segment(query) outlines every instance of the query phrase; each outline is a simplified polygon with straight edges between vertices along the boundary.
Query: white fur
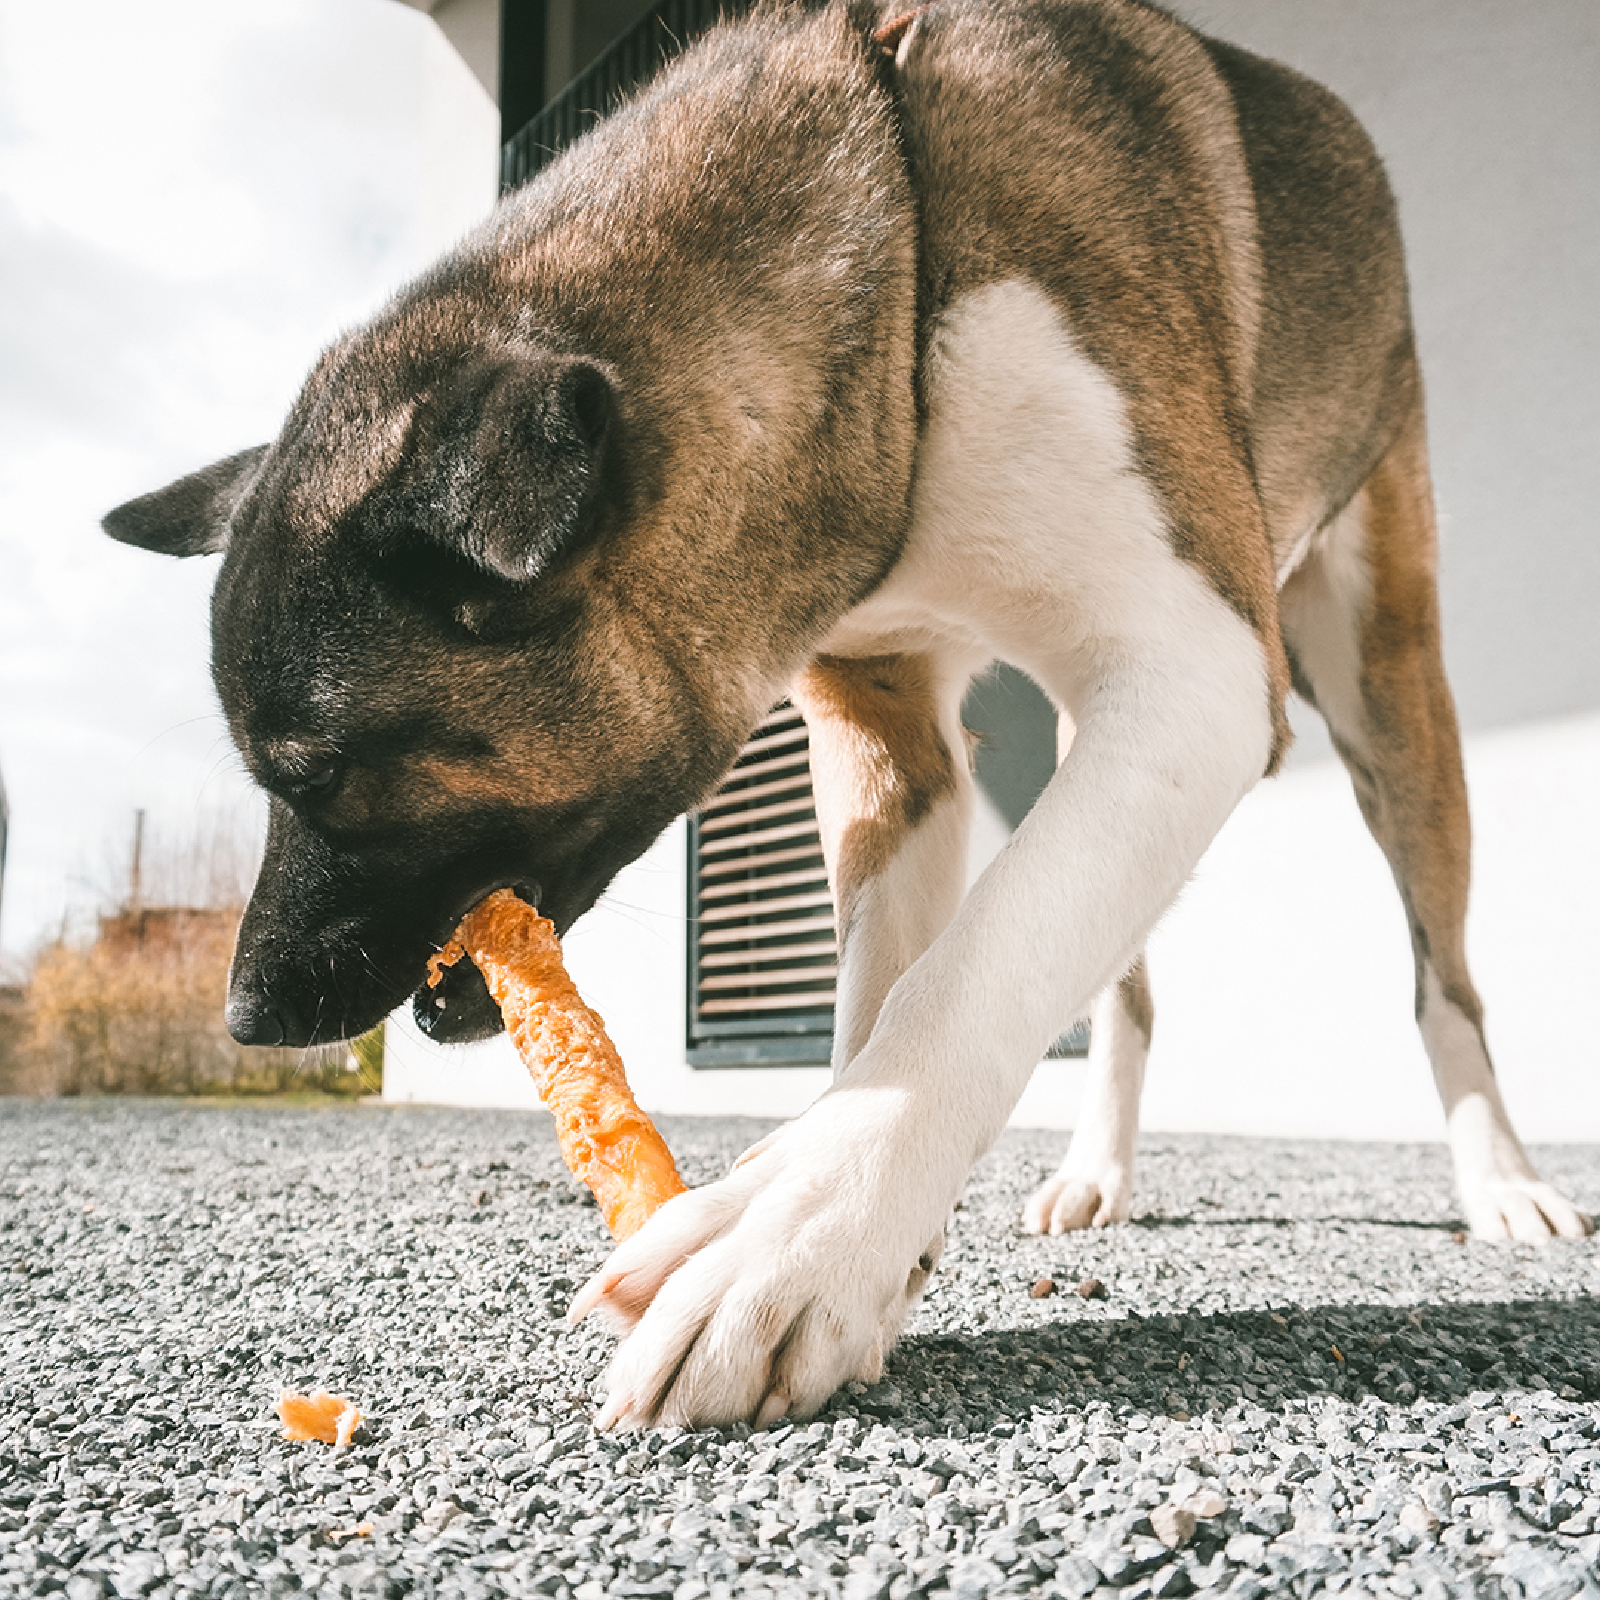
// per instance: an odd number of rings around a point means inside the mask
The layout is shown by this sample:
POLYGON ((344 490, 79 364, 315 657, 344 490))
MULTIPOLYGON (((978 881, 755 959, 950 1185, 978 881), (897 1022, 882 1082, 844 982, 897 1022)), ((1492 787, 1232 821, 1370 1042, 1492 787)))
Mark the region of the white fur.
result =
MULTIPOLYGON (((910 546, 889 580, 824 643, 831 654, 924 650, 945 662, 1000 656, 1029 670, 1073 717, 1077 737, 1042 798, 931 944, 890 988, 869 1038, 829 1092, 720 1182, 675 1200, 613 1256, 574 1304, 575 1315, 598 1305, 628 1334, 614 1364, 604 1423, 713 1422, 813 1411, 852 1372, 871 1371, 974 1160, 994 1140, 1048 1042, 1126 969, 1224 819, 1264 769, 1271 738, 1266 669, 1260 641, 1167 541, 1157 500, 1136 469, 1122 396, 1080 350, 1049 300, 1032 284, 1010 281, 971 294, 946 316, 928 364, 930 418, 919 458, 910 546)), ((887 896, 864 897, 853 933, 866 972, 905 958, 908 925, 887 896)))
POLYGON ((1309 542, 1281 589, 1279 603, 1281 624, 1316 692, 1318 705, 1332 730, 1346 741, 1358 737, 1364 722, 1359 625, 1369 603, 1371 575, 1366 552, 1367 495, 1363 490, 1309 542))
POLYGON ((1420 1029, 1444 1108, 1459 1192, 1472 1231, 1477 1237, 1543 1241, 1553 1233, 1575 1239, 1588 1233, 1587 1219, 1553 1187, 1538 1178, 1507 1116, 1479 1028, 1445 995, 1431 964, 1424 963, 1420 1029))
POLYGON ((841 929, 841 966, 837 987, 833 1063, 837 1079, 865 1046, 884 1000, 894 983, 946 926, 958 905, 964 879, 972 794, 970 778, 964 772, 956 794, 938 802, 907 839, 885 871, 866 881, 856 894, 848 928, 841 929))
POLYGON ((1127 1221, 1130 1215, 1141 1095, 1149 1040, 1126 1008, 1119 982, 1102 991, 1093 1014, 1083 1107, 1060 1170, 1036 1190, 1024 1207, 1023 1222, 1028 1232, 1053 1234, 1127 1221))

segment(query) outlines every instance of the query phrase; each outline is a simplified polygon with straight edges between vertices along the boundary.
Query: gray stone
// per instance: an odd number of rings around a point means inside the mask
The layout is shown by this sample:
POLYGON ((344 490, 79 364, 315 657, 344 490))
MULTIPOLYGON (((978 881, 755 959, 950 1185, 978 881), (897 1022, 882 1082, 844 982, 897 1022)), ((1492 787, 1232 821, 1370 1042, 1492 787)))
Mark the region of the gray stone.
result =
POLYGON ((1005 1576, 1001 1568, 992 1561, 979 1557, 969 1557, 957 1563, 951 1570, 948 1581, 952 1600, 983 1600, 1003 1584, 1005 1576))
POLYGON ((155 1588, 166 1575, 166 1564, 161 1555, 153 1551, 134 1551, 123 1558, 111 1572, 113 1591, 123 1600, 138 1600, 155 1588))
POLYGON ((1244 1528, 1270 1539, 1287 1530, 1295 1521, 1286 1497, 1279 1494, 1268 1494, 1245 1506, 1241 1513, 1241 1522, 1244 1528))
MULTIPOLYGON (((1155 1137, 1142 1143, 1140 1206, 1207 1224, 1024 1240, 1012 1229, 1017 1198, 1060 1157, 1054 1136, 1008 1133, 974 1173, 940 1265, 881 1386, 851 1386, 814 1422, 749 1432, 661 1430, 601 1439, 588 1422, 613 1344, 600 1330, 550 1321, 606 1251, 593 1207, 575 1206, 545 1119, 528 1113, 0 1103, 0 1288, 0 1461, 0 1592, 97 1600, 112 1571, 143 1585, 133 1553, 161 1553, 141 1600, 267 1596, 295 1580, 309 1594, 561 1595, 592 1583, 621 1600, 904 1595, 960 1580, 993 1593, 1164 1599, 1192 1582, 1210 1595, 1410 1583, 1414 1592, 1566 1600, 1599 1552, 1599 1432, 1590 1402, 1561 1395, 1558 1380, 1600 1370, 1600 1333, 1590 1316, 1594 1251, 1461 1250, 1449 1243, 1448 1155, 1431 1147, 1314 1146, 1155 1137), (361 1440, 343 1456, 278 1440, 271 1402, 285 1383, 351 1394, 368 1418, 361 1440), (1111 1301, 1029 1300, 1020 1289, 1041 1276, 1115 1283, 1111 1301), (1368 1379, 1390 1367, 1410 1375, 1415 1400, 1384 1399, 1368 1379), (1169 1506, 1197 1519, 1181 1556, 1161 1541, 1169 1506), (496 1163, 492 1229, 471 1198, 496 1163), (1192 1422, 1166 1415, 1176 1392, 1192 1422)), ((721 1171, 762 1129, 707 1120, 666 1130, 694 1182, 721 1171)), ((1600 1164, 1583 1148, 1538 1157, 1583 1205, 1600 1205, 1600 1164)))
POLYGON ((1197 1524, 1197 1517, 1194 1511, 1184 1506, 1164 1504, 1154 1508, 1150 1514, 1150 1524, 1156 1538, 1169 1548, 1178 1549, 1188 1544, 1194 1536, 1197 1524))
POLYGON ((1101 1585, 1103 1574, 1088 1558, 1080 1554, 1068 1554, 1056 1565, 1054 1583, 1063 1593, 1077 1600, 1092 1593, 1101 1585))

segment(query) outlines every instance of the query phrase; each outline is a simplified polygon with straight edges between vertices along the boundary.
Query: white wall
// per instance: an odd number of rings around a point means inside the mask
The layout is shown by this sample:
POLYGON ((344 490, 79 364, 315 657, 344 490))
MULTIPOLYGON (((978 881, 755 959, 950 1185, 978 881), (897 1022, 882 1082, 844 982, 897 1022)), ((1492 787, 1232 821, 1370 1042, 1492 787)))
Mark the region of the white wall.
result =
POLYGON ((1176 0, 1187 21, 1308 73, 1341 94, 1373 135, 1398 197, 1428 400, 1433 466, 1441 515, 1446 659, 1467 730, 1600 709, 1600 514, 1600 83, 1600 6, 1589 0, 1176 0))
MULTIPOLYGON (((1430 1139, 1442 1137, 1442 1118, 1413 1018, 1412 964, 1405 919, 1386 863, 1361 821, 1348 780, 1337 763, 1320 763, 1259 785, 1227 824, 1149 946, 1157 1021, 1144 1099, 1145 1127, 1292 1136, 1430 1139)), ((1471 736, 1467 742, 1467 772, 1474 824, 1474 885, 1468 925, 1468 958, 1485 1005, 1488 1039, 1512 1118, 1526 1139, 1600 1140, 1600 1035, 1596 1023, 1600 847, 1595 840, 1600 791, 1600 713, 1471 736)), ((1080 1062, 1046 1062, 1039 1068, 1014 1120, 1025 1126, 1071 1126, 1085 1073, 1080 1062)))
MULTIPOLYGON (((499 0, 400 0, 405 5, 430 14, 492 105, 498 98, 500 7, 499 0)), ((498 147, 498 122, 494 142, 498 147)))

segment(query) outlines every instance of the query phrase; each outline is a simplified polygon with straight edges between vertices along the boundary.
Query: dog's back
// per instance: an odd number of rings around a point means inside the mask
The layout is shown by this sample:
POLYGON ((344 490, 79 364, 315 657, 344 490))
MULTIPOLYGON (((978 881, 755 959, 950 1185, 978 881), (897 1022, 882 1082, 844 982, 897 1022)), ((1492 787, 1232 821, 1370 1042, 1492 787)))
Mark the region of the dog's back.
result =
POLYGON ((1286 549, 1291 565, 1296 542, 1343 507, 1398 433, 1420 395, 1396 202, 1366 131, 1331 92, 1287 67, 1209 38, 1203 43, 1232 94, 1255 200, 1262 265, 1262 316, 1254 385, 1252 430, 1258 479, 1276 549, 1286 549))
MULTIPOLYGON (((943 0, 920 15, 903 50, 901 105, 923 219, 921 270, 925 323, 973 283, 1014 276, 1044 283, 1091 357, 1113 376, 1127 398, 1150 472, 1192 522, 1198 555, 1215 543, 1214 577, 1241 567, 1237 528, 1263 518, 1275 575, 1288 569, 1305 540, 1343 506, 1397 434, 1417 394, 1404 266, 1393 199, 1370 139, 1337 97, 1286 67, 1205 37, 1138 0, 943 0), (1206 483, 1209 509, 1193 503, 1192 484, 1206 483), (1205 525, 1216 512, 1233 527, 1205 525)), ((1271 610, 1259 573, 1240 608, 1255 619, 1271 610)))

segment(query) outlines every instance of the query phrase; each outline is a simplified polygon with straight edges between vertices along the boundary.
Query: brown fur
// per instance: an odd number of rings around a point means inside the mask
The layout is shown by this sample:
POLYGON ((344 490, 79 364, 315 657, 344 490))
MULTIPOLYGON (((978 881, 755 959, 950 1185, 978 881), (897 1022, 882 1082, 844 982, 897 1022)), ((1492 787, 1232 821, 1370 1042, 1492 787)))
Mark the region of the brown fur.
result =
POLYGON ((1407 910, 1418 969, 1417 1012, 1422 1013, 1422 963, 1431 961, 1446 996, 1481 1030, 1482 1007, 1465 966, 1465 931, 1471 846, 1468 805, 1454 701, 1444 671, 1436 578, 1436 531, 1420 406, 1366 484, 1368 551, 1373 591, 1361 638, 1362 686, 1366 707, 1364 759, 1352 769, 1364 815, 1389 860, 1407 910))
POLYGON ((851 905, 861 885, 887 868, 908 836, 935 804, 955 789, 954 758, 941 732, 932 663, 923 655, 906 654, 860 658, 818 656, 797 681, 793 695, 810 729, 820 827, 841 930, 848 929, 851 905))
POLYGON ((1421 405, 1416 406, 1391 447, 1351 502, 1368 590, 1355 624, 1356 682, 1343 681, 1349 662, 1325 656, 1313 641, 1315 599, 1320 551, 1284 590, 1298 689, 1322 710, 1368 826, 1390 863, 1408 918, 1417 967, 1417 1008, 1421 1012, 1424 962, 1432 964, 1446 996, 1479 1028, 1483 1012, 1465 961, 1464 929, 1470 871, 1470 826, 1456 715, 1443 664, 1436 579, 1437 544, 1421 405))

